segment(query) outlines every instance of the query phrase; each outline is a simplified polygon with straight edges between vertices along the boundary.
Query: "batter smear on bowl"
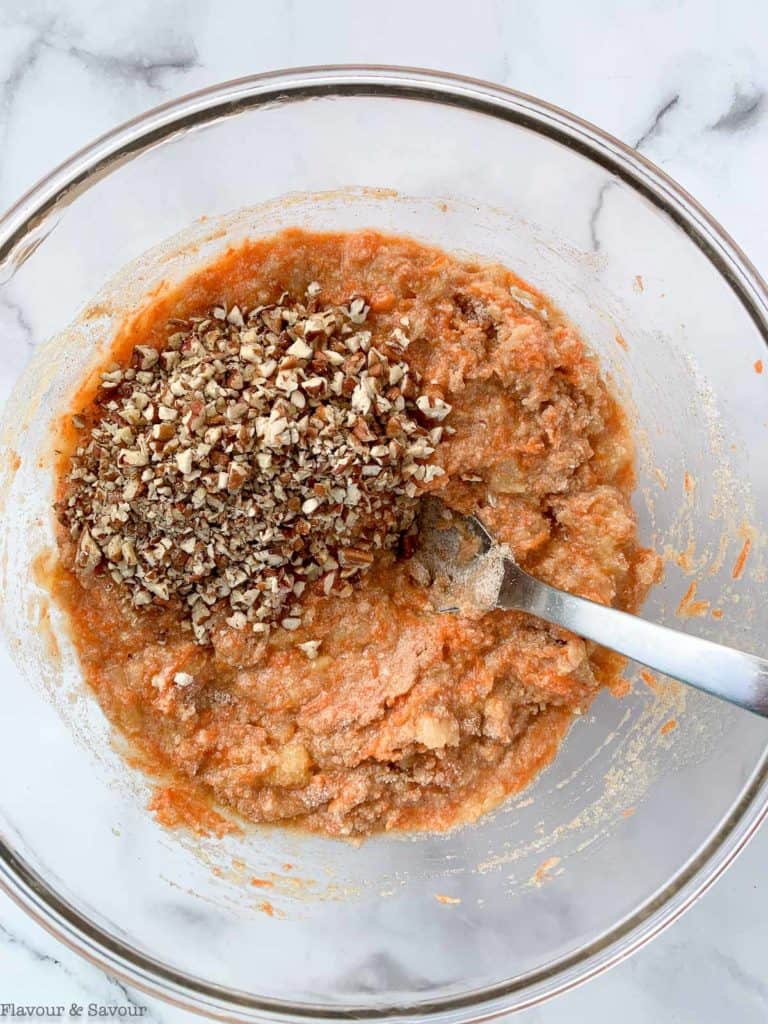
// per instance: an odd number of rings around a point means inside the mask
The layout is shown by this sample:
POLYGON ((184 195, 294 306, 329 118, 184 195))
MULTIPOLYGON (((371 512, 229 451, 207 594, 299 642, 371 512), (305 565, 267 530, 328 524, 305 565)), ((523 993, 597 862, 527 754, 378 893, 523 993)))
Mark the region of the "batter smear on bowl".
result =
POLYGON ((625 417, 601 378, 598 364, 572 326, 540 295, 503 267, 462 261, 414 241, 374 233, 320 234, 291 230, 233 249, 180 285, 157 296, 119 331, 108 359, 83 386, 66 421, 57 484, 60 559, 53 586, 68 615, 85 676, 106 714, 170 784, 254 822, 281 822, 335 835, 361 835, 387 829, 442 830, 475 818, 521 788, 552 759, 574 715, 583 713, 600 687, 618 684, 623 659, 523 613, 441 612, 414 552, 420 502, 429 493, 461 512, 475 514, 529 572, 565 590, 634 611, 659 573, 659 558, 640 546, 629 499, 634 482, 633 449, 625 417))

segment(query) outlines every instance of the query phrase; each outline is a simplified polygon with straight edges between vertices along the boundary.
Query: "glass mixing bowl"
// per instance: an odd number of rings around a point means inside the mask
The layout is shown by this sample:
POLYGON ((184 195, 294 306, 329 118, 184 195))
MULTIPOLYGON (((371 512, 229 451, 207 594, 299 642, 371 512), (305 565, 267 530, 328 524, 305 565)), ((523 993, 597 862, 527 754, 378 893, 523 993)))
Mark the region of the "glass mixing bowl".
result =
POLYGON ((558 758, 530 789, 478 823, 445 836, 377 837, 359 847, 275 829, 249 829, 243 836, 203 840, 162 830, 146 809, 151 784, 124 761, 99 709, 82 684, 64 626, 37 580, 36 568, 52 541, 49 429, 83 371, 126 312, 163 279, 176 279, 238 239, 292 225, 329 229, 380 228, 505 263, 551 296, 581 328, 631 411, 638 448, 637 509, 642 537, 666 555, 666 575, 643 609, 646 617, 765 654, 765 547, 760 525, 768 521, 768 377, 755 371, 767 354, 768 310, 765 286, 738 248, 691 198, 643 158, 588 124, 540 101, 483 83, 425 72, 382 68, 326 68, 265 75, 219 86, 155 110, 92 144, 34 188, 0 221, 0 289, 3 360, 19 374, 3 420, 2 619, 5 639, 0 727, 0 878, 13 897, 67 944, 133 985, 208 1014, 262 1021, 344 1018, 474 1020, 528 1005, 568 988, 628 955, 676 917, 721 873, 757 826, 766 811, 766 723, 666 680, 634 679, 631 694, 619 700, 605 692, 573 727, 558 758))

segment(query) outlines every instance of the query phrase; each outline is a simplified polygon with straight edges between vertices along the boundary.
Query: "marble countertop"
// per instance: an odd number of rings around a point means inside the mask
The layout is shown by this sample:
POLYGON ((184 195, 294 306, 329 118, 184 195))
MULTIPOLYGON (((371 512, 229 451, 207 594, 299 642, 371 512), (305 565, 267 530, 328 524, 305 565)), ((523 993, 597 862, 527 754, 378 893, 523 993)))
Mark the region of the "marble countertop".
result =
MULTIPOLYGON (((104 0, 0 0, 0 207, 5 207, 59 161, 100 133, 158 103, 222 80, 280 67, 327 63, 385 63, 431 67, 493 80, 545 98, 591 120, 641 150, 689 189, 725 226, 763 272, 768 274, 764 168, 768 158, 768 4, 755 0, 635 0, 630 4, 557 0, 535 5, 523 0, 476 0, 471 6, 454 0, 389 0, 386 18, 378 5, 351 0, 134 0, 129 4, 109 4, 104 0)), ((768 852, 768 832, 763 830, 724 878, 688 914, 637 955, 583 987, 515 1018, 523 1024, 556 1024, 578 1020, 640 1024, 655 1021, 707 1024, 764 1022, 768 1017, 768 930, 768 886, 763 879, 768 852)), ((147 1006, 143 1020, 180 1024, 195 1017, 128 989, 68 951, 0 895, 0 1003, 97 1003, 147 1006)), ((0 308, 0 326, 14 311, 0 308)))

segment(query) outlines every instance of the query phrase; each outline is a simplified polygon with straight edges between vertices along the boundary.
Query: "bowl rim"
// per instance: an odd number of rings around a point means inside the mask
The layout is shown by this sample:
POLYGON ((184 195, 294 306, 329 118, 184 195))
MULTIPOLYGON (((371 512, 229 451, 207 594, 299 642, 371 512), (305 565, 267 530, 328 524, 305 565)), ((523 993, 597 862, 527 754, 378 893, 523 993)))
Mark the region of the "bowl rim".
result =
MULTIPOLYGON (((441 71, 383 65, 322 65, 268 72, 213 85, 158 106, 98 137, 42 178, 0 217, 0 285, 3 265, 20 266, 55 227, 55 214, 126 161, 190 128, 276 102, 288 103, 328 95, 387 97, 456 106, 520 125, 570 147, 621 179, 679 225, 729 284, 768 345, 768 288, 753 264, 723 228, 687 191, 641 154, 594 125, 550 103, 500 85, 441 71)), ((183 1008, 222 1019, 290 1021, 359 1019, 396 1020, 481 1021, 530 1007, 585 982, 637 951, 687 910, 725 871, 768 815, 768 756, 764 754, 735 804, 694 858, 680 868, 661 890, 590 945, 510 982, 430 1002, 377 1008, 294 1003, 257 997, 196 979, 155 960, 113 937, 70 905, 0 835, 0 887, 37 922, 69 948, 126 983, 183 1008)))

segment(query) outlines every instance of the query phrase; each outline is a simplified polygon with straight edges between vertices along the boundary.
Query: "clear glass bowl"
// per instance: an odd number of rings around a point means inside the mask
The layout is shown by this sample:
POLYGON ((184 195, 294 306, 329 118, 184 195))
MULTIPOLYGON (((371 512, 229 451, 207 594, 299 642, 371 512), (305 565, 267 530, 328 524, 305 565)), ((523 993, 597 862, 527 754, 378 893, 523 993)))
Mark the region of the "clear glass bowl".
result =
POLYGON ((177 278, 233 241, 289 225, 346 229, 375 226, 504 263, 551 295, 582 329, 633 412, 641 476, 636 501, 643 537, 668 555, 666 577, 644 608, 650 618, 759 652, 767 634, 762 523, 768 522, 768 376, 754 372, 768 337, 767 290, 742 253, 690 197, 643 158, 593 127, 540 101, 480 82, 417 71, 379 68, 300 69, 226 84, 153 111, 81 151, 23 198, 0 222, 0 295, 6 311, 2 358, 20 373, 3 422, 2 621, 5 638, 0 746, 0 876, 7 891, 62 940, 129 983, 206 1013, 255 1021, 353 1017, 468 1020, 527 1006, 577 983, 624 957, 680 914, 725 868, 766 813, 765 723, 662 679, 652 687, 638 680, 622 701, 605 693, 572 729, 557 761, 529 790, 474 826, 439 837, 380 837, 358 847, 266 828, 218 842, 163 831, 145 809, 151 785, 125 763, 98 708, 82 684, 63 624, 35 579, 40 552, 51 546, 49 428, 83 371, 124 313, 163 278, 177 278), (736 559, 748 539, 752 548, 740 574, 736 559))

